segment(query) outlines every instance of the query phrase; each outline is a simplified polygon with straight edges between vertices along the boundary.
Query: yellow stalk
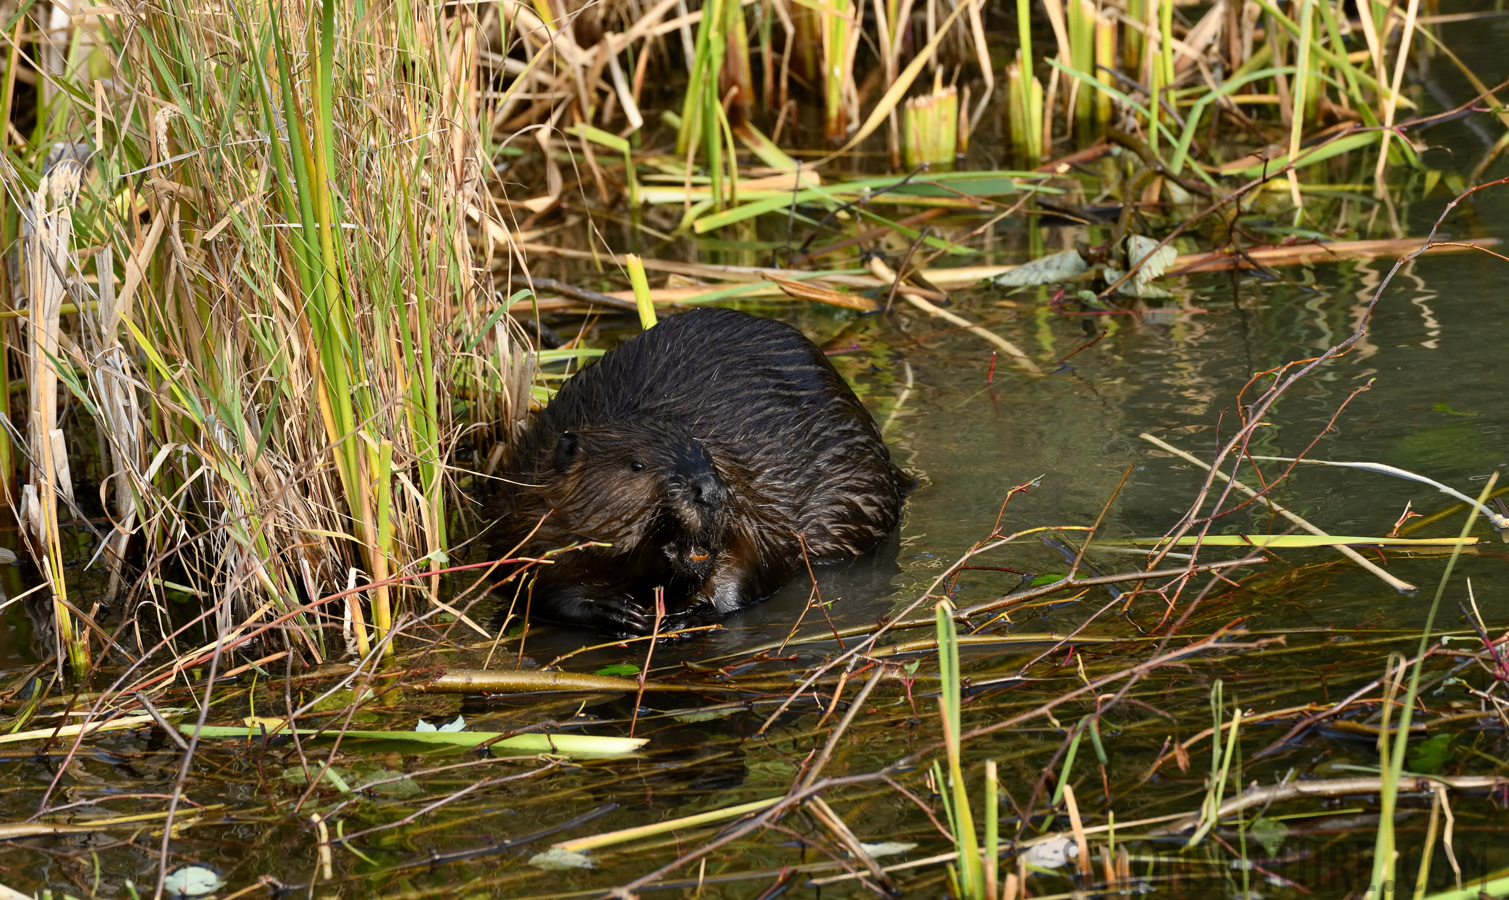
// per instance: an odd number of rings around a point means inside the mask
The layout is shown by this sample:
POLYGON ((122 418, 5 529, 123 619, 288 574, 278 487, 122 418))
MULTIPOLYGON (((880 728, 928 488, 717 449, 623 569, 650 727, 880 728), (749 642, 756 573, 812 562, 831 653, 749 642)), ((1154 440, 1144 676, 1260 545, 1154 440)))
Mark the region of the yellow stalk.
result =
POLYGON ((657 317, 643 262, 638 254, 626 254, 624 260, 630 279, 641 324, 642 330, 647 330, 657 325, 657 317))

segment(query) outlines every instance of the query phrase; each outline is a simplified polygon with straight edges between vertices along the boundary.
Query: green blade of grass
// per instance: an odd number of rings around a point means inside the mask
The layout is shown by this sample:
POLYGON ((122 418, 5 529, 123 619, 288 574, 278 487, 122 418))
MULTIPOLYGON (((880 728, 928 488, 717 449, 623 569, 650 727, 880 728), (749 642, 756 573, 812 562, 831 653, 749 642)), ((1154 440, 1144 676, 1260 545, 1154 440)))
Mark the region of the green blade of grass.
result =
MULTIPOLYGON (((502 749, 569 755, 584 754, 620 754, 633 752, 648 743, 648 739, 608 737, 568 734, 527 734, 507 736, 505 732, 439 732, 314 729, 295 729, 299 736, 380 741, 395 741, 461 748, 468 748, 495 741, 489 746, 502 749)), ((235 726, 204 726, 197 731, 201 739, 243 739, 260 740, 265 732, 261 727, 235 726)), ((178 726, 184 734, 195 734, 195 724, 183 723, 178 726)), ((272 736, 289 733, 285 730, 272 732, 272 736)))
MULTIPOLYGON (((1173 546, 1248 546, 1287 549, 1347 546, 1444 547, 1457 548, 1476 545, 1478 540, 1474 537, 1452 538, 1407 538, 1340 536, 1323 536, 1304 534, 1281 535, 1229 535, 1185 536, 1173 542, 1173 546)), ((1162 545, 1164 538, 1134 538, 1128 542, 1134 545, 1162 545)))

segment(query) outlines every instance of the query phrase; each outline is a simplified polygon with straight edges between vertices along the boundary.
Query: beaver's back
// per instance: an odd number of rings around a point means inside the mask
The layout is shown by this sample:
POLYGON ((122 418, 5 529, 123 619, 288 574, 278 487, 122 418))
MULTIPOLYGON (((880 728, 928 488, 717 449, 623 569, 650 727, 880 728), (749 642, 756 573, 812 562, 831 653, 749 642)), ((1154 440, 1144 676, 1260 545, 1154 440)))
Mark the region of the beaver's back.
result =
POLYGON ((849 557, 865 551, 893 529, 909 479, 893 465, 874 420, 822 352, 797 329, 785 323, 723 308, 703 308, 671 317, 610 352, 567 382, 536 425, 547 443, 559 432, 615 422, 678 420, 705 446, 736 497, 763 506, 773 526, 802 532, 809 554, 816 559, 849 557))

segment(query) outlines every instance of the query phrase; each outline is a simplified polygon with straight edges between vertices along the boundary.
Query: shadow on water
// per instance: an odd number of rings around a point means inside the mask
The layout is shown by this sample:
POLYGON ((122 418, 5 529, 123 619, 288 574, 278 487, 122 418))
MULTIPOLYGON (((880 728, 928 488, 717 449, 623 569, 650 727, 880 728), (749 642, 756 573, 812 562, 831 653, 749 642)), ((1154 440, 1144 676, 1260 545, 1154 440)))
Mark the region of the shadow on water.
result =
MULTIPOLYGON (((810 576, 804 571, 774 595, 718 621, 714 630, 657 643, 653 651, 654 665, 697 664, 703 660, 720 660, 723 665, 753 648, 768 648, 795 634, 821 633, 830 623, 837 628, 876 622, 892 612, 899 594, 901 533, 896 532, 872 552, 856 559, 812 567, 810 576)), ((542 660, 568 654, 587 644, 610 642, 612 638, 591 630, 542 623, 532 627, 526 644, 529 656, 542 660)), ((500 590, 481 606, 480 618, 496 623, 510 606, 511 595, 500 590)), ((611 647, 577 657, 582 665, 621 661, 625 651, 611 647)), ((813 660, 827 652, 827 648, 805 649, 791 651, 813 660)), ((642 661, 644 653, 642 641, 635 645, 642 661)))

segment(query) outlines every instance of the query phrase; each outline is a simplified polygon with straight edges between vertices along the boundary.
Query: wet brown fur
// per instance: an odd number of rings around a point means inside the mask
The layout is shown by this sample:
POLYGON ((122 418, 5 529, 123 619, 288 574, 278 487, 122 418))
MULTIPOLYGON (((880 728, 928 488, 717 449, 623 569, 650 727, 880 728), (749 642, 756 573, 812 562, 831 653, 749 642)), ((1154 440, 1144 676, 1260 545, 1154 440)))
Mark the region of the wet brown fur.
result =
POLYGON ((663 587, 667 610, 678 618, 720 616, 768 596, 799 571, 803 547, 814 564, 851 558, 869 551, 895 528, 910 479, 892 463, 874 421, 819 349, 789 325, 725 309, 702 309, 674 316, 610 352, 567 382, 522 438, 510 458, 501 541, 527 558, 583 542, 611 543, 557 554, 550 565, 536 566, 529 615, 618 632, 648 631, 654 590, 663 587))

